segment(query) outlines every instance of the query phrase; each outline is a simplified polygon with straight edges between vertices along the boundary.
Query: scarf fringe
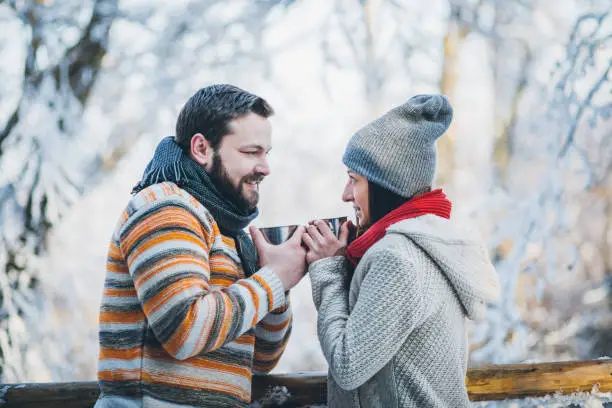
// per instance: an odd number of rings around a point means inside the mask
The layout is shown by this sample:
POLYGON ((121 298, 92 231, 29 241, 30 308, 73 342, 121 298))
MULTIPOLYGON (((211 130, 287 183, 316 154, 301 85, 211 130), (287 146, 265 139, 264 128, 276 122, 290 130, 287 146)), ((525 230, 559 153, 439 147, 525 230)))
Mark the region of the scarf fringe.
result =
POLYGON ((188 179, 186 170, 181 162, 174 162, 168 165, 159 167, 151 171, 145 171, 145 175, 132 189, 131 194, 136 194, 145 188, 151 185, 160 183, 171 179, 178 187, 182 187, 186 184, 188 179))

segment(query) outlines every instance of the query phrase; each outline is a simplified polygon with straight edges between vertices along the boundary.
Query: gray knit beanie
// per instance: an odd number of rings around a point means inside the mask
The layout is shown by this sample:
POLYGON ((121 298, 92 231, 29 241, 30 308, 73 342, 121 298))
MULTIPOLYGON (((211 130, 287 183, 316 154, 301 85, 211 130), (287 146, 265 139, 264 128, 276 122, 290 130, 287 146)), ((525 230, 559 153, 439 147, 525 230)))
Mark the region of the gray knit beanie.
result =
POLYGON ((448 99, 442 95, 417 95, 360 129, 349 141, 343 157, 343 162, 348 168, 369 180, 403 197, 412 197, 424 187, 433 185, 436 166, 436 158, 435 141, 446 132, 452 120, 453 112, 448 99))

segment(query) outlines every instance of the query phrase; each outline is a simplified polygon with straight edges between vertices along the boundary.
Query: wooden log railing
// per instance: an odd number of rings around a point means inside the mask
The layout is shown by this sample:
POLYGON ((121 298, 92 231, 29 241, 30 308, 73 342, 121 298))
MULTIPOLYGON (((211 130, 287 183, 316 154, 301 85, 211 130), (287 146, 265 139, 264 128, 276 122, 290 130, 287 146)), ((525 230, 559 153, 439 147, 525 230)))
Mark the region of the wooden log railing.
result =
MULTIPOLYGON (((612 392, 612 358, 599 360, 490 366, 469 369, 466 381, 469 396, 472 401, 489 401, 543 396, 552 394, 567 395, 579 392, 590 392, 594 390, 601 392, 612 392)), ((99 393, 97 382, 74 382, 72 383, 48 383, 8 384, 0 385, 0 407, 39 408, 92 408, 99 393)), ((322 373, 300 373, 253 377, 253 400, 260 402, 261 406, 296 407, 326 403, 326 375, 322 373), (274 399, 269 396, 276 390, 283 390, 283 386, 286 391, 284 400, 274 399)))

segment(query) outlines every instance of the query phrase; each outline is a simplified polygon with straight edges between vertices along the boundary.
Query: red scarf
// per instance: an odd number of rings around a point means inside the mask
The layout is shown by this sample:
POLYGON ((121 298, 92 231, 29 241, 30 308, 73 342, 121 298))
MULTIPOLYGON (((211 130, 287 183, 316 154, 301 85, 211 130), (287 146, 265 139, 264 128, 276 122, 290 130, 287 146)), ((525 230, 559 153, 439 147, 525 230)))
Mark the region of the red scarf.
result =
POLYGON ((347 258, 356 266, 361 258, 370 247, 384 236, 388 227, 397 222, 403 220, 418 217, 427 214, 431 214, 448 219, 450 219, 452 203, 447 199, 441 188, 418 196, 408 201, 387 214, 367 229, 365 233, 353 241, 348 247, 346 251, 347 258))

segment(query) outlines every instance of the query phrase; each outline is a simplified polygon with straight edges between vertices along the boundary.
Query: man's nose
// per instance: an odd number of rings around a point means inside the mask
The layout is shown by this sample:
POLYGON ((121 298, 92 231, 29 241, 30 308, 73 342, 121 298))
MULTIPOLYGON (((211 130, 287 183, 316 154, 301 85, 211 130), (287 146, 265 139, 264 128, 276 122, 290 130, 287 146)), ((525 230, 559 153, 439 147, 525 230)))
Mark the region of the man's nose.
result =
POLYGON ((266 158, 262 158, 257 165, 255 169, 257 173, 263 174, 264 176, 268 176, 270 173, 270 168, 269 166, 266 158))

